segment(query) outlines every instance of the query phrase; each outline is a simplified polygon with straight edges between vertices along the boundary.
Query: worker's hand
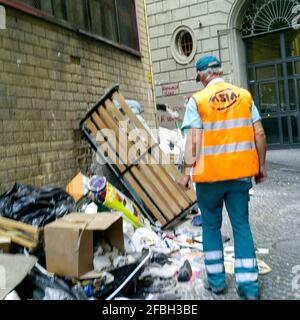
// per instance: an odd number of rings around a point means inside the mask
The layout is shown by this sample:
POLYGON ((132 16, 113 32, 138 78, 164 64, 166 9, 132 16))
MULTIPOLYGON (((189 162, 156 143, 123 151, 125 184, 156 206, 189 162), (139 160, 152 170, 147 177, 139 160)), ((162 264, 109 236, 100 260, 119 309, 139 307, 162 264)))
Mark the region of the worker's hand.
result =
POLYGON ((265 166, 261 166, 260 168, 259 175, 255 177, 255 181, 257 184, 265 182, 267 178, 267 172, 265 166))
POLYGON ((190 179, 190 175, 183 175, 182 179, 179 185, 180 185, 180 186, 183 190, 187 190, 190 189, 189 183, 190 179))

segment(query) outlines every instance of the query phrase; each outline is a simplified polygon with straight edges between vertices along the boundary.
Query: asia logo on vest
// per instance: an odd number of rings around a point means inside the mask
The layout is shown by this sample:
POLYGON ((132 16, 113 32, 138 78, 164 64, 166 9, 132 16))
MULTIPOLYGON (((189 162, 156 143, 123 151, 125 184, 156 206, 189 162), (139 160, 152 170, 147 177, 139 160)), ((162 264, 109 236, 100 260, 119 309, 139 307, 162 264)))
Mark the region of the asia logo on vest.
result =
POLYGON ((227 111, 237 103, 240 101, 240 94, 233 89, 232 88, 228 88, 217 92, 212 95, 209 101, 209 103, 210 107, 216 111, 227 111))

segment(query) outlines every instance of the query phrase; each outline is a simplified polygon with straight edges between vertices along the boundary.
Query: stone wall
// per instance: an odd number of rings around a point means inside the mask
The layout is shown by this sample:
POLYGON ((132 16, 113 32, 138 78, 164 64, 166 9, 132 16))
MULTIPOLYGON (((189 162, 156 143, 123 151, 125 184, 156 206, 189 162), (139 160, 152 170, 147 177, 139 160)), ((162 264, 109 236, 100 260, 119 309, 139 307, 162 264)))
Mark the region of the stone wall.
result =
MULTIPOLYGON (((150 45, 153 59, 153 69, 157 102, 169 104, 172 109, 179 112, 182 118, 184 113, 186 104, 192 93, 201 88, 199 84, 195 82, 196 73, 195 68, 195 63, 200 56, 211 54, 221 58, 226 78, 231 81, 236 82, 232 71, 232 62, 230 56, 229 40, 228 19, 235 0, 147 0, 147 9, 149 24, 150 45), (188 27, 193 31, 195 38, 196 52, 192 61, 187 64, 180 64, 175 60, 171 49, 172 45, 171 41, 172 35, 177 28, 183 25, 188 27)), ((168 118, 159 122, 164 126, 168 126, 168 118)), ((170 119, 171 123, 170 126, 174 125, 174 121, 170 119)))

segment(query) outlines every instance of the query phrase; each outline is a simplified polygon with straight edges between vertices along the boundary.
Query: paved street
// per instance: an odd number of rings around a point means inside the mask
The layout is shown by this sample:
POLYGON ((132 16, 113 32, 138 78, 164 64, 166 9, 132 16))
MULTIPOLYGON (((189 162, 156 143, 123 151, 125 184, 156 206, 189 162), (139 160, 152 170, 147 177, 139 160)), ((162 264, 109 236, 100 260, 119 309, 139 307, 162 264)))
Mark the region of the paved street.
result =
MULTIPOLYGON (((267 157, 268 163, 267 163, 269 179, 267 183, 255 186, 253 195, 250 203, 252 231, 254 236, 256 247, 263 248, 269 248, 270 252, 269 255, 261 255, 257 257, 264 261, 272 268, 272 272, 266 275, 259 276, 262 289, 261 294, 261 299, 300 299, 300 280, 298 275, 298 290, 296 272, 300 275, 300 164, 300 149, 296 150, 269 151, 267 157)), ((228 276, 229 286, 228 291, 225 295, 217 296, 203 289, 202 280, 197 280, 191 285, 180 284, 175 289, 183 299, 240 299, 236 293, 233 278, 228 276)), ((227 213, 224 210, 224 217, 222 233, 232 238, 231 228, 227 217, 227 213)))
POLYGON ((296 291, 292 291, 292 282, 297 280, 292 272, 296 265, 300 265, 300 199, 299 195, 300 191, 300 149, 297 150, 270 151, 267 156, 268 162, 269 179, 266 184, 255 187, 255 193, 250 203, 251 213, 251 219, 255 241, 257 246, 268 247, 270 250, 270 255, 265 257, 265 262, 269 264, 273 271, 268 275, 261 277, 263 299, 296 299, 296 293, 300 299, 300 288, 296 291))

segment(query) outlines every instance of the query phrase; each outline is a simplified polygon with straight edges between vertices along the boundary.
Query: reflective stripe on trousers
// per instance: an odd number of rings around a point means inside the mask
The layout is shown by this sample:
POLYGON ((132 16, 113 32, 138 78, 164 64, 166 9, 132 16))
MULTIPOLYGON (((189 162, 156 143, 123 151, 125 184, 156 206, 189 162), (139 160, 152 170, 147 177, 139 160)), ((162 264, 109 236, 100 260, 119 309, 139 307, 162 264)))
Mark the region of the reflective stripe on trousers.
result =
POLYGON ((222 259, 223 257, 223 252, 221 251, 208 251, 204 253, 205 259, 208 260, 213 260, 222 259))
POLYGON ((253 268, 257 267, 257 262, 255 258, 251 258, 249 259, 235 259, 235 268, 253 268))
POLYGON ((206 267, 207 273, 212 274, 216 274, 225 272, 224 271, 224 267, 223 263, 219 263, 217 264, 207 265, 206 263, 206 267))
POLYGON ((223 273, 224 271, 223 256, 223 252, 221 251, 206 251, 208 252, 204 252, 205 260, 205 265, 207 273, 212 274, 216 274, 223 273))
POLYGON ((258 279, 258 273, 256 272, 251 273, 249 272, 247 273, 236 273, 236 279, 237 283, 250 282, 256 282, 258 279))

